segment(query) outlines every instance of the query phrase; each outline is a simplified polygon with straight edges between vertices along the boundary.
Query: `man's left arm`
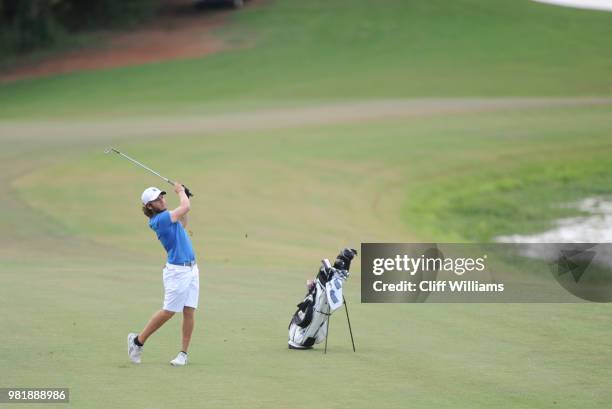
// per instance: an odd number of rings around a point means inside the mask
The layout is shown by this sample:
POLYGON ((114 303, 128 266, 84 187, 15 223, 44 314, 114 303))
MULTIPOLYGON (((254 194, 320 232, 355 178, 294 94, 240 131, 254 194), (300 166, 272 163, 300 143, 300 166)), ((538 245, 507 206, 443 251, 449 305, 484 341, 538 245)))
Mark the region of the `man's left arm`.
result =
POLYGON ((188 223, 188 217, 187 213, 185 214, 179 218, 179 220, 183 227, 186 228, 188 223))

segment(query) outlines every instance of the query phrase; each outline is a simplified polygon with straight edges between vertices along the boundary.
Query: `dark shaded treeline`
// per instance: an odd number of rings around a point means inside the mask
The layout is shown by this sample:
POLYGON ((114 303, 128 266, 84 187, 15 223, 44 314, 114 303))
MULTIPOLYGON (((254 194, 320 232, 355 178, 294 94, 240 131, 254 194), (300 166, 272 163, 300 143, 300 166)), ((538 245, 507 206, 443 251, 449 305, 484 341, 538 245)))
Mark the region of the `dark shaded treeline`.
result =
POLYGON ((157 9, 159 0, 0 0, 0 55, 10 53, 23 52, 56 43, 64 36, 70 33, 91 29, 123 26, 132 24, 151 16, 157 9))

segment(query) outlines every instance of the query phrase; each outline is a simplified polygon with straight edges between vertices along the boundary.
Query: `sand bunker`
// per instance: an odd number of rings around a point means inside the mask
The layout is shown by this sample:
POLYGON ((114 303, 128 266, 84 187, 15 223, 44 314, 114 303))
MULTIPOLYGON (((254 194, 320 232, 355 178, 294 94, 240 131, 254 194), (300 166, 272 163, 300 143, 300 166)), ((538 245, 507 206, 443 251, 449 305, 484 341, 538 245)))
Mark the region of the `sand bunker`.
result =
POLYGON ((568 7, 586 9, 599 10, 612 11, 612 0, 533 0, 537 2, 556 5, 568 7))
POLYGON ((519 243, 612 243, 612 199, 608 198, 587 198, 579 202, 568 205, 590 215, 586 216, 559 219, 556 223, 556 227, 545 232, 531 235, 510 235, 497 237, 496 241, 502 242, 519 243))

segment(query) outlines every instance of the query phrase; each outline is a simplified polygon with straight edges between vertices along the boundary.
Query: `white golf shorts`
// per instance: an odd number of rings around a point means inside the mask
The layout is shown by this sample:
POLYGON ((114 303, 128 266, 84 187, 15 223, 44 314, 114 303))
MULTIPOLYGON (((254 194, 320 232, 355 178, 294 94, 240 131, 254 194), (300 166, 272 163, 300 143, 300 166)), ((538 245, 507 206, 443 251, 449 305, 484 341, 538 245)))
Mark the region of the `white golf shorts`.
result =
POLYGON ((168 311, 177 312, 182 312, 184 307, 188 307, 197 308, 198 304, 199 290, 199 272, 197 264, 190 266, 186 266, 167 264, 163 270, 164 298, 163 309, 168 311))

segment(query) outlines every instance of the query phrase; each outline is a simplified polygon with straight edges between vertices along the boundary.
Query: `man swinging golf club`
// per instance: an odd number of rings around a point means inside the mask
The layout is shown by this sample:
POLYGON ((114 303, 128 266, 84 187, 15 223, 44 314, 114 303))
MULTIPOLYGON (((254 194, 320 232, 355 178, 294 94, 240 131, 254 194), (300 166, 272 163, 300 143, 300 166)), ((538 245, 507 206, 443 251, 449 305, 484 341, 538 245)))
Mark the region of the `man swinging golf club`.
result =
POLYGON ((175 366, 184 366, 187 362, 187 353, 194 326, 194 314, 198 304, 199 288, 199 272, 190 238, 185 230, 187 223, 187 214, 190 209, 190 201, 184 186, 175 181, 174 189, 180 200, 180 205, 172 211, 168 211, 165 196, 166 192, 154 187, 149 187, 143 192, 141 197, 143 213, 149 218, 149 226, 156 234, 168 254, 166 266, 163 270, 163 280, 165 293, 163 307, 160 311, 156 312, 140 333, 130 333, 127 338, 128 348, 128 356, 133 363, 140 363, 144 345, 148 338, 177 312, 183 312, 182 337, 182 349, 170 363, 175 366))

